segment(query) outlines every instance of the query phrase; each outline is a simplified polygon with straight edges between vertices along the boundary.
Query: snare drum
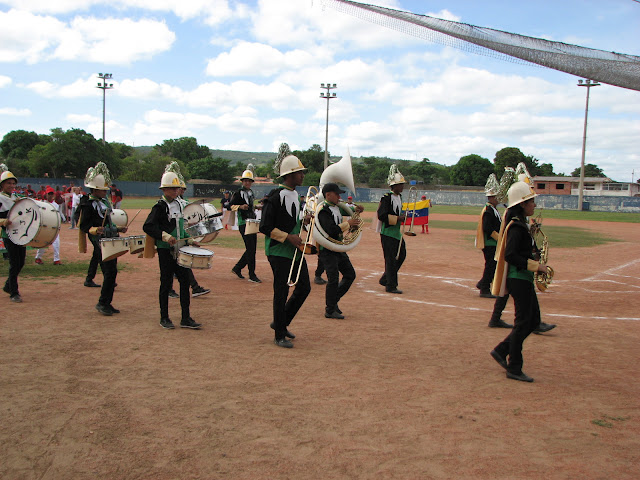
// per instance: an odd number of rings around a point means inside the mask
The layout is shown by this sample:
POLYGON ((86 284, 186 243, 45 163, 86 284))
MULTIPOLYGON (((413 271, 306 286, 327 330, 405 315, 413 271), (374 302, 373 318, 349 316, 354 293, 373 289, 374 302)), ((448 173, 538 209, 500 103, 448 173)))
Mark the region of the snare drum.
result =
POLYGON ((189 227, 185 228, 186 232, 197 241, 204 243, 213 241, 217 237, 219 232, 223 227, 220 217, 208 218, 219 211, 212 205, 208 203, 191 203, 184 208, 183 215, 189 227), (197 228, 189 229, 198 225, 197 228))
POLYGON ((116 237, 114 238, 104 238, 99 240, 102 256, 102 261, 109 261, 123 255, 129 251, 129 237, 116 237))
POLYGON ((14 244, 25 246, 30 246, 36 248, 43 248, 48 246, 54 242, 60 230, 60 215, 57 209, 49 203, 36 200, 29 198, 23 198, 16 201, 9 212, 8 217, 11 223, 6 229, 8 236, 14 244))
POLYGON ((259 227, 260 221, 255 219, 246 219, 245 221, 246 223, 244 235, 256 234, 259 233, 259 227))
POLYGON ((214 254, 212 251, 202 248, 190 246, 186 246, 181 248, 180 248, 177 259, 177 263, 183 267, 194 269, 211 269, 211 259, 214 254))
POLYGON ((118 209, 113 209, 110 214, 111 222, 118 227, 126 227, 128 224, 128 216, 125 210, 118 209))
POLYGON ((144 235, 137 236, 132 236, 128 237, 129 246, 129 250, 131 254, 137 254, 143 251, 145 246, 145 242, 146 236, 144 235))

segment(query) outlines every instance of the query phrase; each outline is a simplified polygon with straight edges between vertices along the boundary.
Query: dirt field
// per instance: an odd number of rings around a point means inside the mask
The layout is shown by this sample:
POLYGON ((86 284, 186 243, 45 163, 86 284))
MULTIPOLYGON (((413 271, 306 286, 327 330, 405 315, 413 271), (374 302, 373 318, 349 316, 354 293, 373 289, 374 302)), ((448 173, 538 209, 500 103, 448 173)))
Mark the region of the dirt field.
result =
MULTIPOLYGON (((203 331, 165 330, 158 325, 158 262, 127 255, 119 260, 136 267, 120 274, 113 304, 123 312, 112 317, 101 317, 94 308, 99 292, 82 286, 82 277, 69 277, 49 281, 21 280, 22 304, 11 304, 3 293, 0 326, 0 479, 610 479, 640 478, 640 385, 638 371, 640 335, 640 224, 564 222, 547 220, 545 224, 600 229, 623 241, 593 248, 551 249, 550 262, 557 274, 549 293, 538 295, 544 320, 559 326, 548 334, 529 337, 524 345, 525 372, 536 379, 532 385, 509 380, 488 353, 508 331, 486 327, 494 301, 480 298, 475 287, 484 264, 467 231, 431 229, 431 233, 408 239, 408 258, 399 276, 404 295, 389 296, 376 282, 383 266, 379 237, 370 230, 350 256, 359 277, 340 305, 346 320, 324 319, 324 287, 316 285, 290 329, 297 335, 294 349, 280 349, 271 343, 271 271, 262 251, 258 252, 259 285, 238 279, 229 271, 242 252, 215 246, 214 268, 195 272, 200 284, 214 291, 192 301, 192 316, 204 325, 203 331)), ((89 257, 76 254, 75 232, 62 226, 62 261, 89 257)), ((475 221, 474 217, 432 214, 431 219, 475 221)), ((178 300, 171 300, 172 319, 179 321, 178 300)), ((142 213, 129 232, 141 234, 142 213)), ((510 302, 503 318, 512 321, 514 305, 510 302)))

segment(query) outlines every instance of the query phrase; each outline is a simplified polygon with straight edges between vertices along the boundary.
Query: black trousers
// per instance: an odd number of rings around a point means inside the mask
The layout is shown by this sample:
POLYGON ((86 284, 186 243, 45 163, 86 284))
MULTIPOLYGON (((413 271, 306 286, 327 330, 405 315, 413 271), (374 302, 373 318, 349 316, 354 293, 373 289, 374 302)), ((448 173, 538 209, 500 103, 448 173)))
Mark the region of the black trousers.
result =
POLYGON ((396 288, 398 285, 398 279, 397 274, 403 263, 406 257, 406 246, 404 240, 402 243, 398 260, 395 258, 398 252, 398 248, 400 240, 382 234, 380 235, 385 264, 385 271, 380 279, 380 284, 384 285, 388 289, 396 288))
POLYGON ((501 319, 501 315, 509 299, 510 295, 508 293, 502 297, 498 296, 495 301, 494 305, 494 309, 490 321, 493 322, 497 322, 501 319))
POLYGON ((317 267, 315 271, 315 277, 320 277, 325 270, 325 268, 322 257, 319 254, 318 258, 317 267))
POLYGON ((101 251, 99 247, 96 251, 95 246, 90 261, 86 277, 86 281, 93 281, 97 273, 98 266, 101 261, 102 257, 101 256, 101 251))
MULTIPOLYGON (((283 339, 288 327, 308 296, 311 290, 306 260, 303 258, 299 279, 291 296, 287 299, 289 291, 287 280, 291 267, 292 259, 271 255, 268 258, 273 274, 273 320, 276 339, 283 339)), ((295 278, 299 262, 295 261, 292 277, 295 278)), ((300 258, 299 253, 296 257, 300 258)))
POLYGON ((159 296, 160 314, 161 318, 169 318, 169 313, 168 309, 169 299, 168 295, 172 287, 174 274, 178 280, 180 288, 179 290, 182 320, 187 320, 190 316, 189 269, 180 266, 173 257, 171 249, 163 248, 157 248, 160 271, 160 281, 159 296))
POLYGON ((348 256, 345 252, 336 252, 323 248, 319 253, 319 258, 322 262, 326 270, 328 282, 326 286, 326 313, 329 314, 333 313, 339 301, 347 292, 356 278, 356 274, 348 256), (341 272, 342 280, 338 279, 341 272))
POLYGON ((19 293, 18 277, 20 272, 24 266, 26 255, 26 247, 15 244, 8 238, 3 238, 4 242, 9 258, 9 274, 4 287, 9 293, 11 297, 19 293))
POLYGON ((242 256, 233 268, 238 271, 242 270, 247 265, 250 277, 255 275, 256 259, 257 237, 257 234, 245 235, 246 224, 238 226, 245 245, 245 250, 242 256))
POLYGON ((517 374, 521 373, 523 364, 522 347, 524 341, 540 324, 540 311, 534 284, 526 280, 510 278, 507 278, 507 286, 509 293, 513 296, 515 305, 515 316, 514 327, 507 337, 499 344, 494 349, 503 357, 509 356, 508 361, 508 371, 517 374))
POLYGON ((483 275, 477 286, 482 293, 486 293, 490 292, 490 286, 493 280, 497 263, 494 258, 496 251, 496 246, 486 246, 482 250, 484 256, 485 262, 484 270, 483 275))
POLYGON ((109 305, 112 303, 114 292, 117 275, 117 258, 109 261, 102 261, 102 257, 99 238, 91 235, 89 237, 93 247, 93 251, 92 260, 97 257, 97 265, 99 265, 103 274, 103 279, 99 301, 100 304, 105 305, 109 305))

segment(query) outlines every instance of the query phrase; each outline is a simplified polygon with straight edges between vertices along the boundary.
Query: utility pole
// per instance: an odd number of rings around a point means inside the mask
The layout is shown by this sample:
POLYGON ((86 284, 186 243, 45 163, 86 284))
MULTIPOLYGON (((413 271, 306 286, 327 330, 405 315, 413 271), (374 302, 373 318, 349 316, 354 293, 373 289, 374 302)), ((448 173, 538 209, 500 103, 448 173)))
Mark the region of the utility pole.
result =
POLYGON ((578 205, 578 210, 582 212, 583 206, 584 173, 587 130, 587 123, 589 102, 590 90, 591 87, 599 86, 601 84, 594 81, 588 80, 579 80, 578 86, 587 88, 584 125, 583 138, 581 162, 580 175, 578 205))
POLYGON ((98 82, 96 89, 97 88, 102 89, 103 93, 103 125, 102 140, 103 146, 105 143, 105 110, 106 94, 106 90, 114 88, 112 83, 107 83, 107 80, 111 80, 113 74, 107 73, 99 73, 98 78, 102 79, 102 82, 98 82))
POLYGON ((325 145, 324 166, 325 170, 328 166, 328 131, 329 109, 329 100, 337 98, 335 93, 331 93, 330 90, 338 87, 335 83, 332 85, 328 83, 326 85, 322 83, 320 88, 326 89, 326 93, 321 91, 320 98, 326 98, 327 102, 326 119, 325 145))

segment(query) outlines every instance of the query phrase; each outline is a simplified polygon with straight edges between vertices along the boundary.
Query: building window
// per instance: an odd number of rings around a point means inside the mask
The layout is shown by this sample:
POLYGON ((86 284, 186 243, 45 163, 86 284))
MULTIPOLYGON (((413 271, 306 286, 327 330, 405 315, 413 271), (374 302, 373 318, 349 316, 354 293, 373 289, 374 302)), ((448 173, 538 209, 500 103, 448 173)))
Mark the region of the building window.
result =
POLYGON ((540 189, 544 190, 546 188, 546 184, 544 183, 538 183, 537 186, 538 189, 540 189))
POLYGON ((564 190, 565 188, 565 184, 561 183, 557 183, 559 184, 556 184, 556 189, 559 190, 564 190))
POLYGON ((584 190, 596 190, 596 185, 593 183, 585 183, 584 186, 584 190))

